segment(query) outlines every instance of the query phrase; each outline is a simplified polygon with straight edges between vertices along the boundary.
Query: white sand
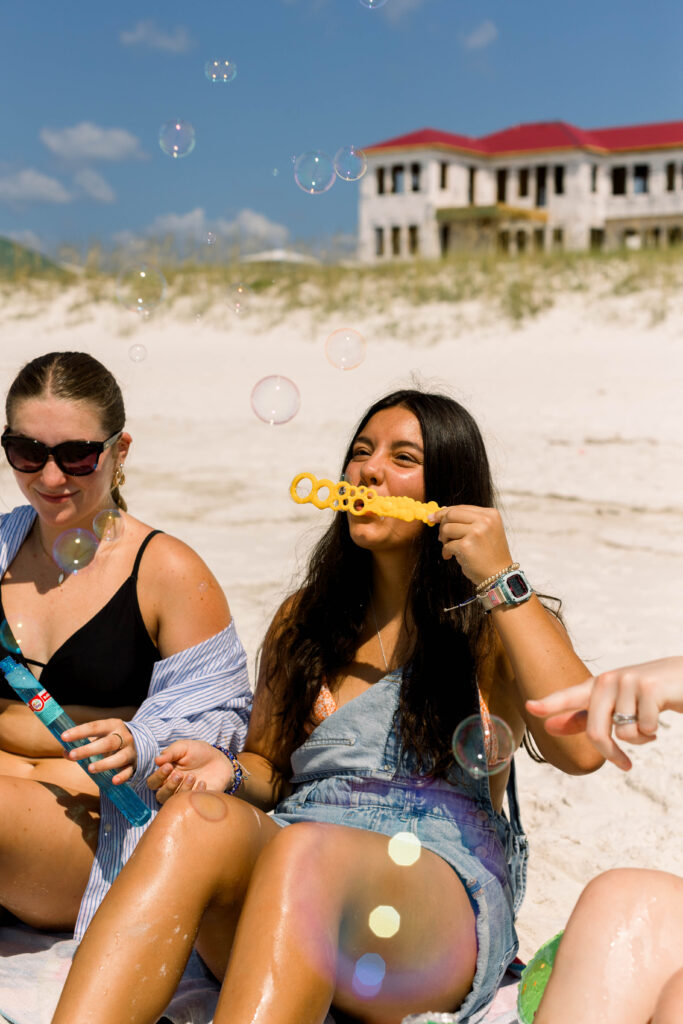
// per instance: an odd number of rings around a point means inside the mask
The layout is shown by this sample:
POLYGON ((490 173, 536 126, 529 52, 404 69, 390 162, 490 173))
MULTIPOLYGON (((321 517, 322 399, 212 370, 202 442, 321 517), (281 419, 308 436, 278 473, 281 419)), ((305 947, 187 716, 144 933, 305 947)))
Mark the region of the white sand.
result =
MULTIPOLYGON (((145 324, 112 305, 72 308, 78 294, 69 291, 41 308, 20 292, 2 301, 0 379, 6 387, 21 362, 41 352, 71 348, 90 351, 112 368, 124 387, 134 445, 127 467, 126 496, 133 514, 184 539, 200 552, 225 588, 252 665, 264 629, 326 519, 310 505, 296 507, 287 496, 291 477, 304 470, 336 479, 344 443, 366 404, 391 388, 409 383, 413 374, 436 387, 446 387, 472 411, 486 432, 513 550, 537 589, 563 597, 567 623, 580 653, 595 670, 682 651, 683 487, 681 384, 683 377, 683 308, 672 308, 663 323, 653 327, 644 295, 592 301, 569 295, 552 310, 518 330, 494 319, 483 305, 394 307, 391 317, 313 317, 300 311, 278 319, 265 300, 242 319, 215 306, 200 325, 164 309, 145 324), (275 372, 290 376, 300 387, 303 406, 291 424, 270 428, 253 416, 248 397, 258 379, 275 372), (323 343, 331 330, 350 325, 368 338, 367 359, 358 369, 343 373, 326 362, 323 343), (136 365, 127 355, 134 342, 146 345, 148 357, 136 365)), ((610 766, 587 778, 574 779, 519 755, 524 819, 533 845, 528 894, 519 923, 525 957, 562 926, 584 883, 601 870, 618 865, 639 865, 683 872, 683 774, 680 764, 683 719, 667 714, 657 743, 634 751, 635 768, 626 776, 610 766)), ((0 508, 19 504, 19 496, 6 465, 0 469, 0 508)))

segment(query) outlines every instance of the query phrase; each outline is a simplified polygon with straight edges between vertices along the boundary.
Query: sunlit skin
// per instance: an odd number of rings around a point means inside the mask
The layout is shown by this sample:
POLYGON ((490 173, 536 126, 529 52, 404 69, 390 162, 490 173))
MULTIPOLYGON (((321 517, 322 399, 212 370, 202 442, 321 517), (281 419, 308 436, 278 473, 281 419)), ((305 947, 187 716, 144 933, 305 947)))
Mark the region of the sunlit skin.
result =
MULTIPOLYGON (((68 930, 74 925, 96 847, 99 823, 99 789, 76 760, 94 754, 104 755, 92 772, 115 768, 118 782, 131 778, 137 759, 134 741, 126 725, 137 709, 133 707, 100 708, 94 691, 92 705, 65 707, 77 724, 64 738, 94 740, 66 757, 61 745, 21 701, 0 699, 0 805, 3 809, 3 827, 0 833, 0 905, 34 926, 68 930)), ((125 462, 132 439, 125 431, 119 441, 101 454, 95 473, 79 477, 63 473, 51 456, 38 473, 13 473, 19 489, 38 514, 33 526, 1 582, 4 615, 25 656, 46 664, 55 651, 109 601, 131 572, 136 552, 150 527, 124 512, 122 537, 114 543, 101 544, 90 566, 58 583, 60 570, 50 555, 53 542, 62 531, 77 527, 91 530, 94 515, 112 505, 112 481, 116 467, 125 462)), ((158 537, 150 545, 141 564, 137 595, 145 626, 164 657, 193 645, 229 625, 229 612, 224 595, 203 562, 185 545, 171 537, 158 537)), ((11 431, 53 446, 67 440, 103 441, 108 435, 94 403, 66 401, 48 394, 19 402, 12 411, 11 431)), ((39 678, 40 667, 30 666, 39 678)))
MULTIPOLYGON (((411 867, 398 866, 388 855, 388 837, 360 829, 306 821, 281 829, 265 814, 287 788, 288 766, 278 766, 275 750, 278 724, 266 678, 271 662, 267 637, 244 754, 239 758, 251 774, 236 798, 218 794, 234 780, 229 760, 205 744, 189 741, 174 742, 157 760, 158 769, 147 782, 165 805, 101 905, 80 947, 52 1023, 153 1024, 168 1003, 196 934, 198 951, 223 984, 215 1024, 321 1024, 331 1003, 365 1024, 396 1024, 413 1011, 453 1012, 471 987, 476 961, 475 921, 468 895, 453 868, 427 849, 411 867), (381 953, 387 971, 381 992, 369 1002, 353 991, 353 964, 367 952, 381 953), (376 938, 368 917, 378 905, 393 907, 400 916, 400 929, 390 938, 376 938), (217 791, 211 798, 227 807, 224 817, 188 790, 202 788, 217 791), (132 922, 123 945, 113 941, 125 921, 132 922), (136 983, 141 970, 149 980, 143 988, 136 983), (107 964, 106 983, 96 965, 107 964), (176 937, 174 921, 183 922, 176 937)), ((372 516, 348 517, 352 540, 372 553, 372 613, 368 614, 353 661, 330 685, 339 707, 366 690, 386 674, 382 646, 390 667, 409 660, 414 642, 411 623, 406 621, 407 588, 420 530, 438 529, 445 559, 455 558, 478 580, 512 561, 498 513, 463 506, 441 510, 437 527, 372 516)), ((499 703, 514 712, 518 741, 523 729, 523 699, 548 693, 548 677, 570 686, 588 675, 563 632, 534 598, 521 608, 491 613, 509 620, 497 627, 508 639, 482 674, 487 692, 510 691, 499 703)), ((346 473, 348 481, 372 486, 381 493, 424 498, 423 441, 417 418, 398 406, 374 415, 356 438, 346 473)), ((576 772, 593 770, 601 761, 584 738, 546 739, 553 762, 576 772)), ((287 616, 291 598, 279 610, 276 623, 287 616)))

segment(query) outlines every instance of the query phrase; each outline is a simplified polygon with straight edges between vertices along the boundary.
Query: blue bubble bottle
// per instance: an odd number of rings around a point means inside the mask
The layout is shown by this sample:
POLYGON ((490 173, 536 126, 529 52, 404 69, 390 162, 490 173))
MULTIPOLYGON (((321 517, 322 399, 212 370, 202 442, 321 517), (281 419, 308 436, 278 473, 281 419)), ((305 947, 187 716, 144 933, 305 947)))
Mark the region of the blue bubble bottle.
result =
MULTIPOLYGON (((67 750, 87 744, 89 740, 80 740, 69 742, 62 740, 61 733, 72 727, 76 724, 57 702, 40 684, 28 669, 9 656, 0 661, 0 669, 4 674, 9 684, 21 700, 23 700, 62 745, 67 750)), ((127 782, 116 785, 111 781, 117 772, 111 768, 96 774, 86 773, 134 826, 141 826, 151 818, 151 810, 141 799, 127 782)), ((94 755, 78 763, 87 773, 87 764, 101 759, 101 755, 94 755)))

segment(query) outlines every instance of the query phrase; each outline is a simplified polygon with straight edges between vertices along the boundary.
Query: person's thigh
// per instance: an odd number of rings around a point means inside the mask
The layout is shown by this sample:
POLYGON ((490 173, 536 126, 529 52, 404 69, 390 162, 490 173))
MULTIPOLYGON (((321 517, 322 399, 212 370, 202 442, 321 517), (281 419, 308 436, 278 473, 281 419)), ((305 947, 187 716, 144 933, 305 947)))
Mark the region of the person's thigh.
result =
POLYGON ((0 804, 3 822, 0 832, 0 905, 26 923, 35 927, 56 930, 69 930, 73 928, 94 857, 99 829, 99 797, 75 793, 55 784, 0 775, 0 804))
MULTIPOLYGON (((679 1024, 683 1016, 683 966, 667 982, 659 996, 654 1015, 652 1019, 652 1024, 679 1024)), ((681 958, 683 961, 683 951, 681 951, 681 958)))

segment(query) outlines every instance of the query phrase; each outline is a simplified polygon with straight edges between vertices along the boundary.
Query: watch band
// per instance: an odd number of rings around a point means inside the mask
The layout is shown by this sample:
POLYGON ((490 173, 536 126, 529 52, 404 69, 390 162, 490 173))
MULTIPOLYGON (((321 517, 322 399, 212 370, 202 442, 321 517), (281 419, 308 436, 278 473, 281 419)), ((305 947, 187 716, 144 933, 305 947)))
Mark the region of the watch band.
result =
POLYGON ((485 593, 477 596, 485 611, 489 612, 500 605, 514 606, 524 603, 530 599, 534 592, 523 572, 518 570, 507 573, 498 579, 495 586, 485 593))

